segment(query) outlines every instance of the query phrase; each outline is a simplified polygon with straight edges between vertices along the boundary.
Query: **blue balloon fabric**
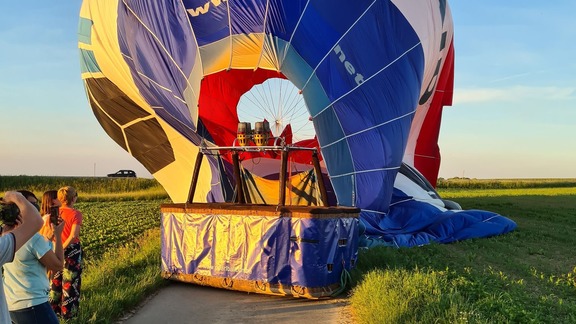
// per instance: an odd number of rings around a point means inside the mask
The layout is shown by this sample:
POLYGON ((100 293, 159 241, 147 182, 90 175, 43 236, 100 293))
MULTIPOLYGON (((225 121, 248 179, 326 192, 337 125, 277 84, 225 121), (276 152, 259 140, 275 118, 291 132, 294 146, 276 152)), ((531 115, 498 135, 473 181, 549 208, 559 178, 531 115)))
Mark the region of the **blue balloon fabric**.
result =
POLYGON ((371 247, 380 245, 400 247, 408 247, 419 246, 434 243, 450 243, 467 239, 489 237, 503 234, 514 230, 517 226, 513 220, 493 212, 481 210, 448 210, 426 201, 417 200, 398 189, 394 189, 391 206, 388 213, 384 215, 363 212, 361 218, 365 229, 360 241, 360 247, 371 247))

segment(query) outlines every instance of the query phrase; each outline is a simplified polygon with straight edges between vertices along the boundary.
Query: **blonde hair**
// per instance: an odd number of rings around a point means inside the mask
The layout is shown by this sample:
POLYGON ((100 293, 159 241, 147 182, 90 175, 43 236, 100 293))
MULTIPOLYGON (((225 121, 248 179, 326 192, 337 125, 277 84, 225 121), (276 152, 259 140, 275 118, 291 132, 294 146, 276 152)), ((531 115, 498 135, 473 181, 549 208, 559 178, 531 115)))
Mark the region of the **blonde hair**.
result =
POLYGON ((73 199, 77 197, 77 192, 75 188, 70 186, 66 186, 59 189, 57 195, 57 199, 63 204, 68 205, 72 204, 73 199))

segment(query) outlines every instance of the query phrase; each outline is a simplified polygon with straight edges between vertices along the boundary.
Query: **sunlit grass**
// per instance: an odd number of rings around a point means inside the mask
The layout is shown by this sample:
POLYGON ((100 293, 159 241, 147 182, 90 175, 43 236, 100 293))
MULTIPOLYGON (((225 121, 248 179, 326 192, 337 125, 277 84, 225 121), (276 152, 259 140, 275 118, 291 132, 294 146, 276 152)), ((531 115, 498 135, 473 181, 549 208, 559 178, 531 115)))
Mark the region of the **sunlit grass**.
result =
POLYGON ((168 282, 160 276, 160 229, 154 229, 148 231, 142 236, 120 248, 107 250, 100 260, 86 264, 82 277, 82 284, 80 308, 79 316, 73 320, 66 321, 66 323, 112 323, 127 312, 135 307, 147 296, 168 282))
POLYGON ((437 188, 442 189, 454 188, 467 189, 508 189, 531 188, 549 188, 572 187, 576 187, 576 179, 569 178, 561 179, 554 178, 550 179, 545 178, 539 179, 535 178, 531 179, 481 179, 459 178, 453 178, 447 179, 439 178, 437 182, 437 188))
POLYGON ((170 201, 166 192, 163 188, 158 188, 154 187, 146 190, 138 190, 126 192, 102 193, 84 193, 79 196, 79 201, 89 202, 106 201, 117 201, 140 200, 165 200, 168 202, 170 201))
POLYGON ((357 266, 352 272, 354 283, 351 300, 353 312, 357 323, 576 323, 576 255, 572 252, 576 242, 574 231, 576 227, 576 197, 571 193, 564 195, 558 194, 561 190, 549 195, 536 195, 531 189, 529 193, 516 195, 484 196, 476 194, 472 191, 471 195, 456 199, 465 209, 479 209, 493 211, 510 218, 519 226, 514 232, 494 237, 468 240, 451 244, 433 244, 421 247, 395 249, 382 247, 361 251, 357 266), (413 311, 399 312, 407 308, 413 311))
POLYGON ((479 320, 478 316, 472 309, 468 309, 458 289, 451 284, 449 275, 444 271, 435 271, 431 270, 423 271, 416 269, 410 271, 402 269, 396 269, 385 271, 378 268, 366 274, 362 283, 357 286, 351 300, 354 306, 354 314, 359 323, 466 323, 472 320, 479 320), (372 298, 364 298, 369 295, 372 298))
POLYGON ((491 197, 514 196, 549 196, 572 195, 576 195, 576 187, 556 187, 552 188, 530 188, 508 189, 463 189, 459 188, 437 189, 442 198, 452 199, 455 198, 482 197, 491 197))

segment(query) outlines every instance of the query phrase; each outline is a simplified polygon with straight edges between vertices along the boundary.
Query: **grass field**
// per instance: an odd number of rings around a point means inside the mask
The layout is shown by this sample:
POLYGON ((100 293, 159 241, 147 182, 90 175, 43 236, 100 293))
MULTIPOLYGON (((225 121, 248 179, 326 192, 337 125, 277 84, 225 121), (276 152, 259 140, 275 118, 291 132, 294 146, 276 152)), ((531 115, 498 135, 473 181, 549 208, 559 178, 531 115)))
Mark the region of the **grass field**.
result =
MULTIPOLYGON (((457 201, 466 209, 480 209, 494 211, 510 218, 518 224, 517 230, 506 235, 442 245, 436 244, 415 248, 376 248, 366 251, 361 251, 357 266, 352 272, 353 280, 350 296, 352 310, 356 323, 576 323, 576 255, 571 251, 576 244, 576 186, 565 186, 566 181, 531 180, 535 185, 518 188, 515 181, 509 181, 512 185, 469 187, 469 183, 460 187, 453 185, 438 189, 443 197, 457 201)), ((156 186, 115 193, 117 198, 109 198, 105 183, 94 192, 81 186, 79 208, 84 212, 86 222, 81 235, 87 254, 84 274, 80 317, 72 323, 111 323, 133 308, 146 296, 166 283, 160 276, 159 204, 168 198, 152 194, 156 186)), ((4 177, 0 177, 0 191, 30 187, 14 182, 7 186, 4 177)), ((39 193, 46 188, 38 186, 39 193)))
POLYGON ((459 201, 464 209, 480 209, 493 211, 510 218, 519 226, 514 232, 496 237, 463 241, 452 244, 399 249, 377 248, 362 252, 353 275, 355 281, 351 296, 352 307, 357 323, 576 323, 576 255, 572 252, 576 242, 576 188, 545 188, 503 189, 460 189, 455 196, 451 190, 439 190, 442 197, 459 201))

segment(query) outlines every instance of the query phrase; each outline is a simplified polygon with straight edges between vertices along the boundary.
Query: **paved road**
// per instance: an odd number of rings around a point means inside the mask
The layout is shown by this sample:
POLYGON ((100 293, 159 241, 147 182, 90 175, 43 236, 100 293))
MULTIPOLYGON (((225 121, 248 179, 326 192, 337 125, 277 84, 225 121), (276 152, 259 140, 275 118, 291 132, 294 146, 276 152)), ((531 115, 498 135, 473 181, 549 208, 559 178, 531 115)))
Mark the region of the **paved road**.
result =
POLYGON ((131 324, 163 323, 167 324, 190 323, 227 323, 290 323, 301 322, 317 324, 351 324, 347 297, 318 300, 312 300, 250 293, 213 288, 178 282, 171 282, 168 286, 162 289, 155 295, 149 298, 133 312, 123 319, 120 323, 131 324))

